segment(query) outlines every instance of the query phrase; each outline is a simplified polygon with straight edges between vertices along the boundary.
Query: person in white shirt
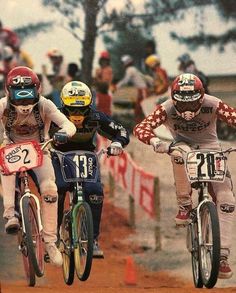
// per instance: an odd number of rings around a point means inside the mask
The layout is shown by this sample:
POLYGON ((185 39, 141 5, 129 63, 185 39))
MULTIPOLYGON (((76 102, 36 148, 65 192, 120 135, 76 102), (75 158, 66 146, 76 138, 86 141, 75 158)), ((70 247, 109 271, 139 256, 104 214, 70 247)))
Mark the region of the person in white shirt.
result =
POLYGON ((122 80, 119 81, 116 85, 115 89, 118 89, 130 83, 136 88, 137 88, 137 95, 135 109, 135 115, 136 123, 140 122, 143 118, 143 112, 140 104, 142 100, 147 98, 147 88, 145 78, 143 74, 134 66, 134 62, 133 58, 129 55, 123 55, 121 59, 122 62, 125 68, 125 75, 122 80))

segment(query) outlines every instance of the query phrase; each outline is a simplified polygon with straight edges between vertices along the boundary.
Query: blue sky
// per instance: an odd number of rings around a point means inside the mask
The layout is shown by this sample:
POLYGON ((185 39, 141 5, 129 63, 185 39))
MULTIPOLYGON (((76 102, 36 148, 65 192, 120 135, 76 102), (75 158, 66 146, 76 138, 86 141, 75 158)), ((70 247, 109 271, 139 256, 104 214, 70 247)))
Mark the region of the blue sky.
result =
MULTIPOLYGON (((173 23, 167 23, 156 26, 154 32, 154 37, 158 45, 158 52, 162 62, 162 66, 165 67, 170 75, 178 74, 177 67, 178 66, 177 57, 183 53, 188 52, 195 61, 198 67, 207 74, 217 75, 218 74, 227 74, 236 73, 236 60, 235 56, 236 48, 236 44, 226 45, 224 54, 220 54, 217 48, 209 49, 201 47, 196 51, 190 52, 186 45, 181 45, 169 38, 169 32, 177 30, 179 34, 186 36, 197 30, 201 29, 199 22, 204 19, 206 20, 203 28, 206 32, 217 33, 223 32, 226 27, 231 27, 233 23, 226 24, 221 21, 214 9, 209 8, 204 12, 200 10, 196 13, 189 11, 188 17, 181 21, 173 23)), ((40 33, 35 37, 28 40, 21 47, 30 53, 35 63, 35 68, 37 72, 41 72, 41 64, 49 64, 45 53, 50 49, 56 47, 61 49, 65 56, 66 62, 79 62, 81 48, 80 43, 73 38, 70 34, 60 27, 60 18, 57 13, 53 13, 47 8, 42 7, 40 0, 9 0, 11 1, 0 0, 0 6, 2 11, 1 15, 1 19, 6 27, 14 28, 32 22, 56 20, 57 24, 52 30, 47 33, 40 33)), ((98 37, 95 50, 96 56, 94 63, 95 67, 97 63, 97 57, 100 51, 104 49, 104 45, 98 37)), ((122 8, 124 1, 110 1, 110 3, 117 5, 122 8)), ((135 5, 141 6, 142 0, 133 0, 135 5)))

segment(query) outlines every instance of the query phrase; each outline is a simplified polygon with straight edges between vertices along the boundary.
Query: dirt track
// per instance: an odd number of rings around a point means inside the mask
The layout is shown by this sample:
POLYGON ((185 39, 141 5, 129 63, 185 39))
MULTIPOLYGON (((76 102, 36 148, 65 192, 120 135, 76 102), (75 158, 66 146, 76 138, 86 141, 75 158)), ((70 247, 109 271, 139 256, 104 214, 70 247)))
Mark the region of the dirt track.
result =
MULTIPOLYGON (((127 225, 127 211, 117 207, 120 206, 126 207, 124 200, 125 194, 118 191, 116 198, 109 201, 107 193, 102 222, 102 232, 100 242, 105 254, 105 260, 94 260, 90 278, 85 282, 79 282, 76 277, 73 286, 64 285, 61 269, 46 264, 46 272, 44 277, 37 280, 37 284, 35 288, 28 288, 25 283, 22 264, 20 255, 17 251, 14 237, 4 235, 2 227, 0 233, 0 249, 1 253, 0 258, 0 274, 2 293, 44 292, 42 293, 56 292, 85 292, 89 293, 118 292, 173 292, 177 293, 188 292, 206 292, 206 289, 195 289, 192 284, 190 258, 185 248, 184 231, 174 230, 172 221, 176 209, 173 191, 173 182, 170 180, 171 168, 166 157, 162 161, 160 155, 155 163, 153 157, 150 148, 137 144, 132 138, 130 149, 136 148, 137 160, 144 168, 148 168, 157 173, 161 178, 161 186, 162 208, 161 218, 162 240, 162 251, 158 252, 154 251, 152 246, 153 242, 153 234, 152 227, 148 218, 138 212, 137 225, 140 227, 134 231, 127 225), (137 262, 135 267, 137 275, 135 286, 129 286, 125 284, 126 258, 131 255, 137 262), (145 247, 149 249, 145 252, 141 247, 145 247), (141 150, 143 153, 143 157, 138 155, 141 150)), ((236 292, 235 281, 235 274, 231 281, 222 281, 218 282, 217 287, 211 290, 211 292, 236 292)), ((232 258, 233 268, 235 269, 235 258, 232 258)))

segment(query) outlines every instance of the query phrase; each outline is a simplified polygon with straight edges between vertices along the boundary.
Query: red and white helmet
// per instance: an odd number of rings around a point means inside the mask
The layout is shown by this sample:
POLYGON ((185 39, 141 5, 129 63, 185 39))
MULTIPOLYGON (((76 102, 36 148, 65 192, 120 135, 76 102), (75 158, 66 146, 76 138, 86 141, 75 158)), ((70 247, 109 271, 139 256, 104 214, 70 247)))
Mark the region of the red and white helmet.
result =
POLYGON ((32 110, 34 106, 39 100, 39 96, 41 89, 41 85, 38 77, 36 73, 31 70, 29 67, 19 66, 14 68, 8 73, 5 84, 5 91, 10 103, 22 114, 29 114, 32 110))
POLYGON ((200 109, 203 101, 204 94, 204 90, 203 85, 200 79, 196 76, 187 72, 176 77, 172 84, 171 89, 171 95, 177 114, 186 120, 190 120, 200 113, 200 109))

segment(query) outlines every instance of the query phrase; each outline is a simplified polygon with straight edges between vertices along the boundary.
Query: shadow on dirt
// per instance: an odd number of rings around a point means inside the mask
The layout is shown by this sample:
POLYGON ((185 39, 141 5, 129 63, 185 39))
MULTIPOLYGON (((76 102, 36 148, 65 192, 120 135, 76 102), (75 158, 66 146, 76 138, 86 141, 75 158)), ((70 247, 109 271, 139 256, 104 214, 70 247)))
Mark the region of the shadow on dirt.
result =
POLYGON ((17 246, 17 236, 9 235, 6 234, 4 230, 5 221, 2 217, 3 213, 3 209, 2 198, 0 198, 0 240, 1 238, 0 245, 0 279, 3 280, 15 280, 24 279, 23 268, 23 266, 21 262, 21 256, 17 246))

